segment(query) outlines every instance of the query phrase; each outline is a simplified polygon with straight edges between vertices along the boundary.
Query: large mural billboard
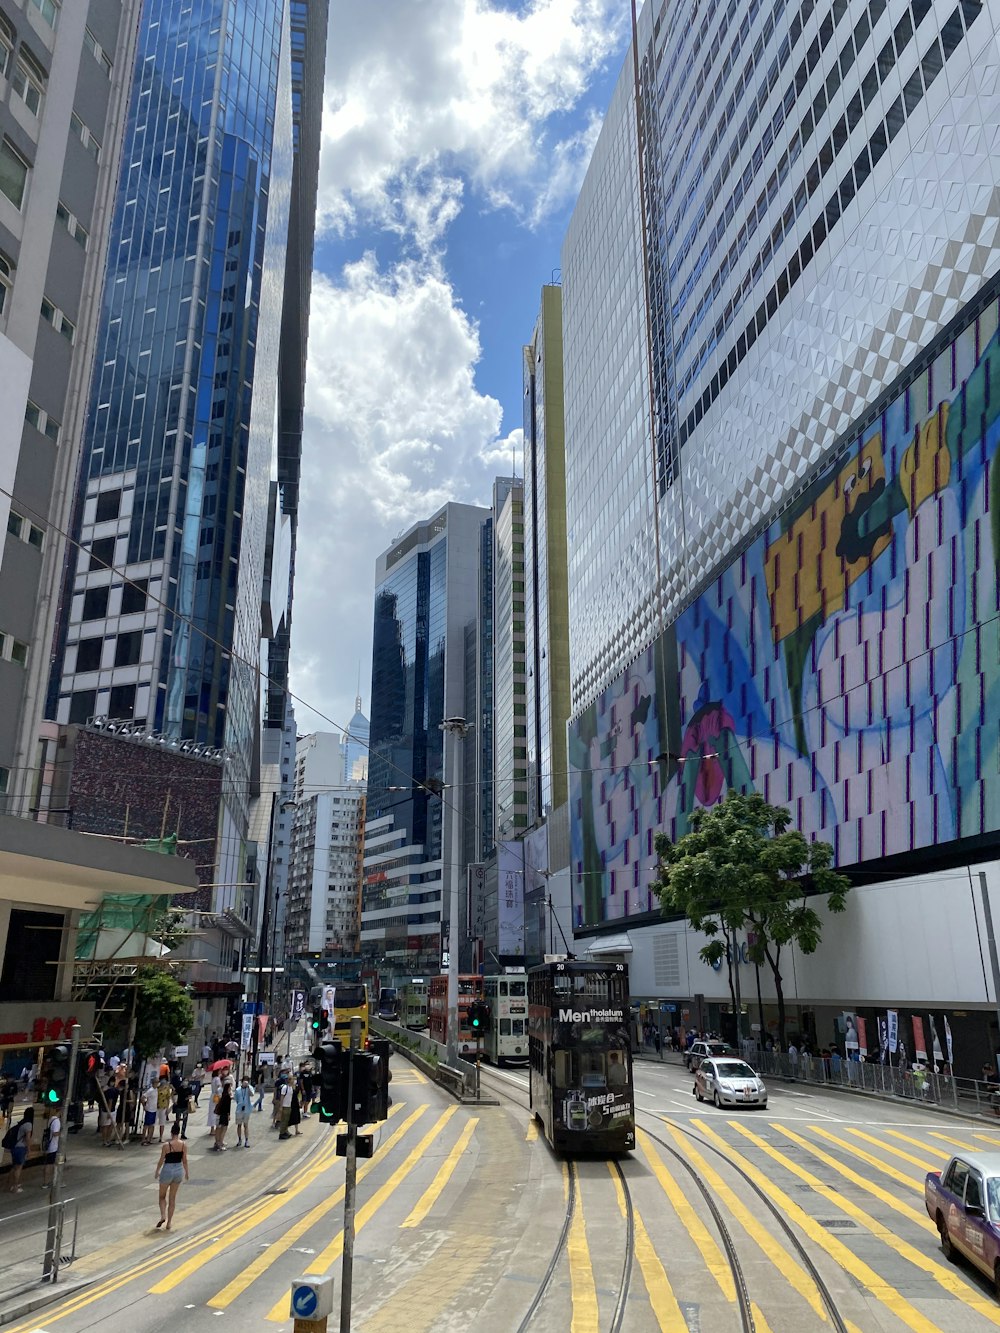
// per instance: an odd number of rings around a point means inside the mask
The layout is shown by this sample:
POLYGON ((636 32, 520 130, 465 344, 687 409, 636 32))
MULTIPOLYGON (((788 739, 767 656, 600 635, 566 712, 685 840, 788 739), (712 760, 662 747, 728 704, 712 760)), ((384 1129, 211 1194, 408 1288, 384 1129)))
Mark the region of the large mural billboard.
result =
POLYGON ((575 926, 586 926, 652 911, 653 833, 661 829, 675 839, 685 832, 692 809, 715 805, 729 788, 759 791, 770 803, 787 805, 805 834, 830 840, 841 867, 1000 830, 1000 459, 1000 347, 995 303, 961 332, 775 521, 752 542, 677 619, 663 638, 661 661, 651 648, 570 725, 571 815, 575 926))

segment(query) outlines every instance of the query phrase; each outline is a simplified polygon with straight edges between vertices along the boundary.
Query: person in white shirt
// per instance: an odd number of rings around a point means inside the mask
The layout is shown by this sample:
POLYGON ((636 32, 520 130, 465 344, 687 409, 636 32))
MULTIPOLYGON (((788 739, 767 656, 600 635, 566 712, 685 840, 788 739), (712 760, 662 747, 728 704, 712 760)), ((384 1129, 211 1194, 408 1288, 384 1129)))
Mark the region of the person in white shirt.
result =
POLYGON ((289 1133, 294 1086, 290 1075, 286 1075, 281 1098, 280 1132, 279 1139, 287 1139, 291 1137, 289 1133))
POLYGON ((47 1117, 46 1125, 43 1129, 43 1146, 45 1154, 42 1189, 50 1188, 53 1180, 55 1166, 59 1150, 61 1127, 61 1118, 57 1110, 53 1110, 47 1117))
POLYGON ((218 1125, 217 1108, 222 1093, 222 1080, 218 1072, 214 1072, 212 1077, 211 1084, 211 1089, 207 1119, 208 1132, 213 1135, 218 1125))
POLYGON ((799 1061, 799 1050, 793 1041, 788 1044, 787 1053, 792 1077, 797 1077, 799 1061))
POLYGON ((151 1082, 142 1095, 142 1101, 144 1116, 143 1132, 141 1142, 144 1147, 152 1144, 153 1132, 157 1118, 158 1089, 155 1082, 151 1082))

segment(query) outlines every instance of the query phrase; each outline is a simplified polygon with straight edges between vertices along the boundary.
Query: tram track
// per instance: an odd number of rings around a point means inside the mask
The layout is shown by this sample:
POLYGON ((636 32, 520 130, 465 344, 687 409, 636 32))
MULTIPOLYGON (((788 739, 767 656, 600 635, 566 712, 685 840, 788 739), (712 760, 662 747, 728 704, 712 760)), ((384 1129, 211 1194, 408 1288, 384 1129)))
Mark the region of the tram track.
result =
MULTIPOLYGON (((721 1160, 753 1193, 776 1223, 811 1281, 836 1333, 849 1333, 849 1328, 830 1289, 796 1230, 762 1187, 721 1149, 682 1124, 670 1120, 670 1127, 683 1135, 701 1150, 721 1160)), ((643 1130, 647 1137, 676 1162, 690 1178, 704 1201, 719 1236, 734 1285, 741 1333, 759 1333, 751 1291, 744 1272, 740 1249, 707 1180, 694 1164, 676 1147, 644 1125, 643 1130)), ((623 1325, 634 1245, 634 1214, 626 1177, 619 1162, 610 1164, 617 1175, 626 1198, 628 1240, 619 1296, 609 1333, 618 1333, 623 1325)), ((541 1286, 518 1333, 526 1333, 565 1248, 575 1207, 576 1173, 570 1163, 571 1182, 563 1228, 541 1286)), ((489 1068, 484 1074, 496 1088, 525 1109, 531 1110, 526 1088, 519 1078, 489 1068)), ((663 1120, 654 1113, 637 1108, 635 1116, 662 1128, 663 1120)))

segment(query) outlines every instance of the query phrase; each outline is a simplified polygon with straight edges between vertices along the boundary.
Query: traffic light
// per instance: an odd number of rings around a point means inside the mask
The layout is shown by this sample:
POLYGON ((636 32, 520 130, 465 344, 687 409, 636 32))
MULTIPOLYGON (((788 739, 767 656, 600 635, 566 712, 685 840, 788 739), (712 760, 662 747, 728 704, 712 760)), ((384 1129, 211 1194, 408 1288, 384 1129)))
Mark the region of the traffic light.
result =
POLYGON ((319 1118, 322 1124, 336 1124, 347 1118, 347 1054, 337 1042, 323 1041, 316 1046, 316 1057, 319 1061, 320 1073, 319 1101, 320 1105, 319 1118))
POLYGON ((327 1028, 329 1016, 323 1005, 323 986, 315 986, 310 989, 309 998, 311 1011, 310 1030, 315 1041, 319 1041, 322 1037, 327 1028))
POLYGON ((64 1107, 68 1093, 70 1070, 70 1047, 64 1044, 57 1044, 47 1049, 43 1061, 42 1071, 43 1104, 52 1109, 64 1107))
POLYGON ((389 1040, 377 1038, 368 1038, 368 1049, 372 1058, 368 1067, 368 1088, 369 1092, 366 1121, 371 1122, 382 1121, 388 1118, 388 1109, 390 1102, 388 1085, 391 1080, 389 1061, 391 1046, 389 1040))
POLYGON ((470 1027, 475 1035, 484 1035, 489 1028, 490 1022, 490 1011, 489 1006, 485 1001, 476 1000, 471 1003, 469 1010, 470 1027))

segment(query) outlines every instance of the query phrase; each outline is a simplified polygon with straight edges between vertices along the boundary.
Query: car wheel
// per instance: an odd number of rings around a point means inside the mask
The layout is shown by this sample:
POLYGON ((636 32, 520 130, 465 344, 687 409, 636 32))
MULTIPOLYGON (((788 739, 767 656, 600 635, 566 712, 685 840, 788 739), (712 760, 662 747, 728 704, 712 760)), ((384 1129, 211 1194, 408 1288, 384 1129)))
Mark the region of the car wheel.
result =
POLYGON ((713 1098, 713 1103, 716 1109, 722 1110, 722 1105, 720 1097, 718 1091, 715 1091, 713 1098))
POLYGON ((940 1239, 942 1251, 946 1259, 950 1261, 954 1261, 956 1256, 954 1247, 950 1238, 945 1220, 942 1214, 939 1212, 936 1217, 937 1227, 940 1239))

